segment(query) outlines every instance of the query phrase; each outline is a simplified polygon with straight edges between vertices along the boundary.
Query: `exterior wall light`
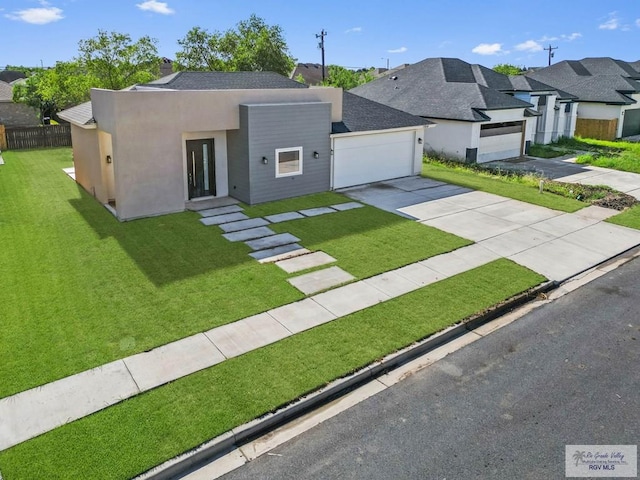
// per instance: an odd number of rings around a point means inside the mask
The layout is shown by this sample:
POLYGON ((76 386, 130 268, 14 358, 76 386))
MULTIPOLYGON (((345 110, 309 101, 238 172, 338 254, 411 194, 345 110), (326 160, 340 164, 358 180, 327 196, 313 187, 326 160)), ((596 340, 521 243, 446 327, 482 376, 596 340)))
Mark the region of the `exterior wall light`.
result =
POLYGON ((423 144, 423 140, 422 138, 418 138, 418 144, 423 144))
POLYGON ((316 151, 313 152, 313 157, 316 159, 320 158, 319 157, 319 153, 316 151))
POLYGON ((112 159, 111 155, 107 155, 106 158, 106 162, 107 164, 111 164, 112 163, 112 159))
POLYGON ((263 156, 261 160, 263 164, 266 164, 264 165, 268 164, 268 160, 267 157, 263 156))

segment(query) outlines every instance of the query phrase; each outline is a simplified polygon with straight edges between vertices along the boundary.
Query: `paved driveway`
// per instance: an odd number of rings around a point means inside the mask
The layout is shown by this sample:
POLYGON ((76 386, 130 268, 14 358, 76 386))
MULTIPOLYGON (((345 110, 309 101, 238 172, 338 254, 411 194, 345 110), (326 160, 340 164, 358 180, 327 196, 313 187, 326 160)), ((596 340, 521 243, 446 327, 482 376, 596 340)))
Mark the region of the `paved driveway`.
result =
POLYGON ((366 186, 347 189, 341 191, 354 199, 474 241, 484 250, 508 258, 541 274, 551 280, 562 281, 640 244, 640 231, 603 222, 609 216, 616 215, 617 211, 594 206, 587 207, 573 214, 566 213, 487 193, 467 189, 419 177, 408 177, 366 186))

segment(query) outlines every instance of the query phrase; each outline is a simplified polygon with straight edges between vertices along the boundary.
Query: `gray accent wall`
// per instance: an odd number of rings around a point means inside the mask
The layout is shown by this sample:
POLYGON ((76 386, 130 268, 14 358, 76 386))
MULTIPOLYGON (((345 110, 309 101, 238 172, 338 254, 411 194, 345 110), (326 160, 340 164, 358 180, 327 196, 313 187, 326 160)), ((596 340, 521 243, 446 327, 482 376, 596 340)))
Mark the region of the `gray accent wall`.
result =
POLYGON ((302 103, 268 104, 248 104, 240 105, 240 131, 228 132, 229 191, 230 195, 248 204, 255 204, 330 190, 330 158, 331 102, 307 102, 302 103), (303 153, 302 174, 276 178, 276 149, 302 147, 303 153), (318 152, 319 158, 314 158, 314 152, 318 152), (267 158, 267 163, 263 164, 263 157, 267 158))

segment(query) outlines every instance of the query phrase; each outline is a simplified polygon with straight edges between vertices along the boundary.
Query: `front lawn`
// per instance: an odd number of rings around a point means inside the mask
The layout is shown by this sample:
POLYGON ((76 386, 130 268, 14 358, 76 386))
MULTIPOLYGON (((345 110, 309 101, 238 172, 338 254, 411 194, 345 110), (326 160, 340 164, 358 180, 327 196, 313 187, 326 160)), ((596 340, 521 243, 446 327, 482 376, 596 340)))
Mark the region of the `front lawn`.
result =
MULTIPOLYGON (((231 243, 222 237, 220 228, 202 226, 197 213, 187 212, 121 223, 61 171, 72 164, 70 149, 52 149, 2 153, 6 163, 0 167, 0 270, 2 274, 0 293, 0 317, 2 321, 0 379, 0 398, 303 298, 302 294, 285 280, 290 276, 275 265, 258 263, 247 255, 251 250, 242 243, 231 243)), ((463 246, 467 241, 370 207, 290 223, 306 247, 322 246, 337 259, 337 265, 360 277, 374 274, 463 246)), ((286 210, 340 203, 349 199, 334 193, 287 201, 286 210)), ((249 213, 264 215, 253 209, 249 213)))
POLYGON ((578 156, 575 161, 580 164, 586 164, 618 170, 636 173, 640 173, 640 143, 621 141, 609 141, 579 138, 572 139, 563 139, 557 144, 564 146, 587 152, 578 156))
POLYGON ((472 168, 461 163, 445 162, 425 157, 422 172, 423 176, 437 180, 498 195, 557 210, 572 213, 588 205, 584 202, 547 191, 552 182, 546 182, 544 194, 539 192, 539 177, 532 175, 523 175, 505 171, 499 173, 490 171, 482 171, 480 167, 472 168))
POLYGON ((386 355, 438 331, 490 306, 540 283, 543 277, 508 260, 501 259, 370 308, 350 315, 224 362, 133 398, 21 444, 0 453, 0 470, 3 480, 88 478, 121 480, 130 478, 166 460, 250 420, 268 412, 386 355))

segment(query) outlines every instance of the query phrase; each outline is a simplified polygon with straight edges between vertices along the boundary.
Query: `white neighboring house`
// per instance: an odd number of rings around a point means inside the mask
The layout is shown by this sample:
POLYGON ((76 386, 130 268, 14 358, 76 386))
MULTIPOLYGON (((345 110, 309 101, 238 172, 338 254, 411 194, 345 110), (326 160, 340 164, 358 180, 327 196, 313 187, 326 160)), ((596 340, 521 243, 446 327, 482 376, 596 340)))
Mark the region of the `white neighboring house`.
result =
POLYGON ((576 97, 578 102, 576 129, 575 134, 581 136, 590 136, 608 140, 640 134, 640 73, 636 69, 637 62, 633 64, 607 57, 587 58, 576 61, 568 60, 525 74, 530 78, 540 81, 566 92, 576 97))
POLYGON ((526 153, 529 145, 537 140, 547 143, 557 136, 559 131, 571 133, 572 122, 567 120, 571 115, 571 109, 563 115, 551 113, 543 108, 541 113, 534 108, 548 105, 554 111, 558 95, 552 87, 540 85, 514 84, 509 77, 479 65, 473 65, 456 58, 430 58, 409 66, 399 71, 355 88, 351 92, 369 99, 435 122, 438 128, 426 130, 424 147, 425 151, 470 162, 480 163, 522 156, 526 153))

